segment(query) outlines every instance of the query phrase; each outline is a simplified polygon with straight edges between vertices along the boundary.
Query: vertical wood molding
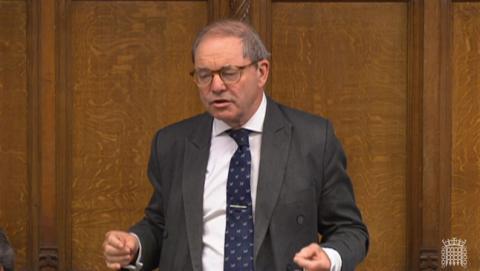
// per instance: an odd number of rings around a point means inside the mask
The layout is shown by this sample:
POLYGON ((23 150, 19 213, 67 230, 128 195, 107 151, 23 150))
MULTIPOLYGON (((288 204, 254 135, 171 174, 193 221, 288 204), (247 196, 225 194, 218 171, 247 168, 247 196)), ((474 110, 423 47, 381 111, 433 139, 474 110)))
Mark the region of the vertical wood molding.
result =
MULTIPOLYGON (((428 258, 432 261, 439 260, 441 242, 442 238, 449 238, 450 226, 449 220, 450 216, 451 170, 451 114, 451 44, 452 40, 451 29, 451 0, 446 0, 424 1, 424 29, 423 44, 424 50, 423 59, 424 63, 423 78, 423 152, 422 215, 422 238, 420 262, 424 263, 423 259, 428 258)), ((419 270, 430 270, 430 265, 419 270)))
POLYGON ((220 19, 227 18, 231 15, 230 1, 226 0, 208 0, 208 21, 209 23, 220 19))
MULTIPOLYGON (((259 34, 267 49, 271 52, 272 48, 272 0, 252 0, 250 21, 259 34)), ((271 87, 272 77, 271 66, 270 69, 269 79, 265 88, 265 90, 268 95, 272 95, 271 87)))
POLYGON ((208 0, 208 21, 211 22, 221 19, 228 18, 233 18, 238 19, 244 21, 250 22, 251 18, 251 13, 252 7, 251 0, 208 0))
POLYGON ((255 28, 264 42, 268 50, 271 50, 272 46, 272 0, 252 0, 251 9, 251 23, 255 28))
POLYGON ((452 21, 451 4, 450 0, 420 1, 411 0, 409 4, 409 46, 408 125, 408 141, 407 145, 408 157, 408 173, 409 177, 408 188, 409 219, 408 224, 408 264, 409 270, 438 270, 440 266, 440 253, 441 239, 449 237, 450 227, 451 161, 451 69, 452 40, 451 25, 452 21))
POLYGON ((40 209, 40 227, 39 270, 58 270, 57 223, 56 214, 56 209, 58 205, 56 198, 55 157, 55 67, 55 0, 43 0, 39 6, 39 16, 40 14, 39 27, 39 59, 38 71, 39 77, 39 117, 40 121, 39 129, 40 133, 39 137, 40 163, 40 196, 41 200, 40 209))
POLYGON ((55 150, 57 203, 58 247, 59 247, 58 260, 58 270, 72 270, 72 241, 71 205, 72 149, 72 132, 71 125, 73 117, 72 114, 72 94, 67 81, 69 71, 68 56, 70 46, 69 42, 70 16, 70 0, 56 0, 56 38, 55 42, 56 52, 55 58, 56 90, 56 98, 55 102, 56 114, 56 146, 55 150))
POLYGON ((407 264, 408 270, 414 271, 419 270, 418 261, 420 255, 420 251, 422 236, 422 187, 423 151, 422 144, 423 138, 422 131, 423 85, 423 7, 423 0, 417 1, 411 0, 408 5, 408 71, 407 104, 407 190, 407 201, 408 207, 407 236, 407 264))
POLYGON ((453 86, 452 82, 453 78, 453 23, 453 5, 452 0, 441 0, 440 13, 441 18, 440 27, 441 31, 440 44, 441 58, 439 75, 440 77, 440 87, 439 91, 440 99, 440 167, 440 192, 441 198, 439 202, 440 228, 440 234, 439 245, 442 239, 451 238, 451 222, 450 224, 451 212, 452 176, 452 129, 453 125, 452 120, 452 113, 453 86))
POLYGON ((27 259, 26 266, 27 270, 38 270, 39 242, 39 235, 40 231, 39 224, 39 216, 40 194, 39 182, 40 178, 39 135, 39 99, 38 90, 39 82, 38 69, 39 63, 38 54, 39 32, 39 1, 31 0, 27 2, 27 41, 28 45, 27 54, 27 81, 28 103, 28 120, 27 129, 28 133, 27 137, 28 161, 28 168, 29 198, 30 205, 29 212, 30 214, 28 232, 27 236, 29 237, 27 252, 27 259))
POLYGON ((55 176, 53 172, 55 166, 53 159, 53 149, 55 144, 52 140, 55 114, 53 104, 54 92, 52 80, 54 65, 52 59, 55 49, 52 45, 55 36, 54 32, 55 26, 52 21, 53 0, 49 1, 28 1, 28 51, 27 62, 28 115, 28 174, 30 189, 30 207, 29 240, 27 252, 27 270, 47 270, 57 269, 58 250, 56 246, 57 234, 55 211, 58 205, 55 199, 55 176))
POLYGON ((233 18, 243 21, 249 22, 250 20, 250 13, 251 1, 249 0, 230 0, 230 17, 233 18))

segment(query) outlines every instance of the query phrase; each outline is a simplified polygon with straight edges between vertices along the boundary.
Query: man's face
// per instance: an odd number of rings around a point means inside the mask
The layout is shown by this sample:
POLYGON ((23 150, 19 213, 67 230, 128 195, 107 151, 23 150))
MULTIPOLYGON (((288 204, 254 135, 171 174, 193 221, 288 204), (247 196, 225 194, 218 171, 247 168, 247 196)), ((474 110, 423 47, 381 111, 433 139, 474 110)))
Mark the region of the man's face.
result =
MULTIPOLYGON (((252 65, 247 67, 241 72, 241 76, 238 82, 231 84, 225 84, 217 73, 214 75, 210 84, 203 87, 199 87, 200 98, 206 109, 212 116, 225 122, 234 128, 238 128, 242 125, 246 123, 255 112, 261 103, 263 92, 263 88, 268 78, 269 64, 268 60, 262 60, 256 65, 252 65)), ((235 37, 226 37, 208 36, 198 45, 195 55, 195 70, 206 69, 213 71, 230 66, 244 66, 250 64, 251 60, 243 57, 243 46, 241 40, 235 37)))

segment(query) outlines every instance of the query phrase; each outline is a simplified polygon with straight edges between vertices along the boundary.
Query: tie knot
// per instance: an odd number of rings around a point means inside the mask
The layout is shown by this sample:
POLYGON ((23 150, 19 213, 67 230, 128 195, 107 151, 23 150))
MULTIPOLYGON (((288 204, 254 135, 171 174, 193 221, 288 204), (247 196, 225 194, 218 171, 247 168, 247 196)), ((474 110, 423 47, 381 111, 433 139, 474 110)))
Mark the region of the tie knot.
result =
POLYGON ((235 130, 229 130, 228 133, 236 142, 239 147, 246 146, 248 147, 249 145, 249 139, 248 137, 251 131, 243 128, 235 130))

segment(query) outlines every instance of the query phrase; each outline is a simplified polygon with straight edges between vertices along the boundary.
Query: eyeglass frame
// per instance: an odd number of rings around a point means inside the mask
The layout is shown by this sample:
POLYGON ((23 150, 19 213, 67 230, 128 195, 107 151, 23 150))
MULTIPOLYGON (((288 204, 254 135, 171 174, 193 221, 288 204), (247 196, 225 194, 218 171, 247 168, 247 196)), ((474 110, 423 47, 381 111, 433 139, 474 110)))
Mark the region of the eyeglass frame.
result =
MULTIPOLYGON (((259 61, 262 61, 260 60, 256 60, 248 64, 240 66, 234 65, 223 66, 222 68, 215 70, 209 70, 210 74, 210 78, 209 82, 203 85, 201 85, 196 81, 196 77, 195 75, 197 71, 198 70, 194 69, 189 73, 192 77, 193 80, 198 87, 204 87, 208 86, 212 83, 214 75, 217 74, 222 81, 225 85, 233 85, 239 82, 243 74, 243 70, 249 67, 250 66, 258 64, 259 61), (228 69, 229 68, 234 68, 238 69, 239 73, 239 77, 238 78, 235 82, 231 82, 227 83, 223 78, 221 72, 226 69, 228 69)), ((209 69, 204 69, 207 70, 209 69)))

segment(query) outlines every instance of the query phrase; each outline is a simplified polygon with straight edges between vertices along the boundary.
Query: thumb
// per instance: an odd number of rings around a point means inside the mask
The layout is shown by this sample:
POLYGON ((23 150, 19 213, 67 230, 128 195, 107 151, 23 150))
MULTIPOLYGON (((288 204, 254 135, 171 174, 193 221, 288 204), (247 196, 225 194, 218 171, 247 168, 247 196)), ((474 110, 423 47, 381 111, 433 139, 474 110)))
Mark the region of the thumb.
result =
POLYGON ((125 244, 124 242, 125 247, 129 249, 129 251, 132 256, 137 253, 138 247, 138 242, 136 237, 130 234, 129 233, 127 238, 125 238, 125 244))
POLYGON ((311 244, 303 248, 298 252, 297 252, 296 256, 307 259, 311 259, 315 256, 317 252, 317 248, 315 244, 311 244))

